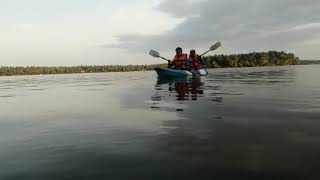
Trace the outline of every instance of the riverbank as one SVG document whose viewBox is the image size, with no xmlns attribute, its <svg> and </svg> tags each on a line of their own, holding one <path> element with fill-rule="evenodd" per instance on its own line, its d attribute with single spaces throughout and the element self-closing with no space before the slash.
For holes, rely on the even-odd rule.
<svg viewBox="0 0 320 180">
<path fill-rule="evenodd" d="M 295 65 L 299 64 L 300 59 L 295 54 L 282 51 L 270 51 L 266 52 L 257 52 L 242 54 L 236 54 L 226 55 L 222 54 L 218 55 L 203 57 L 203 59 L 206 63 L 207 66 L 212 68 L 231 67 L 247 67 L 268 66 L 278 66 L 291 65 Z"/>
<path fill-rule="evenodd" d="M 316 64 L 320 64 L 320 60 L 300 60 L 299 63 L 299 65 L 309 65 Z"/>
<path fill-rule="evenodd" d="M 35 66 L 21 67 L 0 67 L 0 76 L 5 76 L 26 75 L 32 75 L 53 74 L 67 74 L 88 73 L 94 73 L 115 72 L 121 72 L 142 71 L 150 71 L 157 67 L 167 67 L 167 65 L 165 64 L 154 64 L 152 65 L 112 65 L 90 66 L 77 66 L 65 67 L 61 66 L 57 67 L 39 67 Z"/>
<path fill-rule="evenodd" d="M 32 75 L 44 75 L 65 74 L 69 74 L 92 73 L 96 73 L 119 72 L 129 72 L 148 71 L 152 71 L 157 67 L 163 67 L 163 68 L 167 67 L 167 64 L 157 64 L 153 65 L 147 65 L 125 66 L 85 66 L 63 67 L 0 67 L 0 77 L 3 76 L 9 76 Z M 320 64 L 320 61 L 312 62 L 313 63 L 309 62 L 302 61 L 302 63 L 295 64 L 298 65 L 307 65 Z M 215 68 L 231 68 L 229 67 L 212 67 L 208 66 L 208 69 Z M 233 68 L 242 68 L 240 67 L 230 67 Z M 266 67 L 264 66 L 259 66 L 261 67 Z M 251 66 L 246 66 L 249 67 Z"/>
<path fill-rule="evenodd" d="M 320 64 L 320 61 L 315 61 L 301 60 L 292 53 L 279 52 L 275 51 L 271 51 L 267 52 L 257 52 L 245 54 L 224 55 L 220 55 L 208 56 L 202 58 L 207 68 L 227 68 L 248 67 L 271 66 L 299 65 Z M 65 74 L 88 73 L 120 72 L 143 71 L 151 71 L 158 67 L 167 67 L 167 64 L 153 64 L 151 65 L 111 65 L 87 66 L 83 65 L 79 66 L 65 67 L 61 66 L 57 67 L 38 67 L 34 66 L 22 67 L 0 67 L 0 76 L 30 75 L 53 74 Z"/>
</svg>

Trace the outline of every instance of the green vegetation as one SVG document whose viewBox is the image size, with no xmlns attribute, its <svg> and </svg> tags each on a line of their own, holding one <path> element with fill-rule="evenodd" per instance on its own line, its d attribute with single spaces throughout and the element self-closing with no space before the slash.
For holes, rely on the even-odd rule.
<svg viewBox="0 0 320 180">
<path fill-rule="evenodd" d="M 91 73 L 112 72 L 117 72 L 138 71 L 148 71 L 152 70 L 156 67 L 167 67 L 167 65 L 165 64 L 158 64 L 156 65 L 131 65 L 123 66 L 119 65 L 105 66 L 84 66 L 62 67 L 34 67 L 36 66 L 28 67 L 0 67 L 0 76 L 24 75 L 31 75 L 50 74 L 61 74 L 82 73 Z"/>
<path fill-rule="evenodd" d="M 275 51 L 271 51 L 267 52 L 263 52 L 255 53 L 257 52 L 246 54 L 222 55 L 219 55 L 203 57 L 204 62 L 206 63 L 207 67 L 213 68 L 230 67 L 244 67 L 265 66 L 272 66 L 291 65 L 295 65 L 299 63 L 299 58 L 297 57 L 292 53 L 279 52 Z"/>
<path fill-rule="evenodd" d="M 300 62 L 299 60 L 299 65 L 305 65 L 316 64 L 320 64 L 320 60 L 301 60 Z"/>
<path fill-rule="evenodd" d="M 245 54 L 223 55 L 219 55 L 203 57 L 203 59 L 206 64 L 208 68 L 235 67 L 243 67 L 266 66 L 290 65 L 320 63 L 320 61 L 300 61 L 298 57 L 291 53 L 280 52 L 272 51 L 267 52 L 253 53 Z M 129 65 L 125 66 L 121 65 L 99 66 L 88 66 L 58 67 L 37 67 L 33 66 L 29 67 L 0 67 L 0 76 L 25 75 L 53 74 L 60 74 L 83 73 L 89 73 L 112 72 L 141 71 L 147 71 L 152 70 L 156 67 L 167 67 L 167 64 L 156 64 L 152 65 Z"/>
</svg>

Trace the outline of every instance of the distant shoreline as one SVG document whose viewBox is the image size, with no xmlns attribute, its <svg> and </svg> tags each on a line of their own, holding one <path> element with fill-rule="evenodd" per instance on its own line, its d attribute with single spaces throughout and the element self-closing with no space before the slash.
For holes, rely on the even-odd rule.
<svg viewBox="0 0 320 180">
<path fill-rule="evenodd" d="M 154 68 L 141 69 L 137 70 L 116 71 L 106 71 L 88 72 L 78 72 L 60 73 L 38 73 L 40 74 L 35 73 L 25 74 L 27 73 L 22 74 L 18 74 L 2 75 L 1 73 L 0 77 L 20 76 L 27 76 L 50 75 L 54 75 L 73 74 L 88 74 L 101 73 L 105 73 L 128 72 L 140 72 L 153 71 L 155 67 L 167 67 L 167 64 L 157 64 L 159 65 L 155 65 Z M 301 63 L 295 65 L 320 65 L 320 60 L 313 63 Z M 208 67 L 207 69 L 211 69 L 228 68 L 247 68 L 245 67 L 215 67 L 217 68 L 212 67 Z M 273 65 L 274 66 L 269 65 L 271 66 L 250 66 L 253 67 L 277 67 Z M 58 67 L 44 67 L 47 68 L 60 68 Z M 4 67 L 0 67 L 0 72 L 2 68 L 6 68 Z M 71 67 L 62 67 L 65 68 L 73 68 Z M 137 65 L 140 66 L 144 66 L 142 65 Z M 285 66 L 287 65 L 283 65 L 281 66 Z M 12 67 L 10 68 L 14 68 L 16 67 Z M 28 68 L 30 67 L 26 67 L 24 68 Z M 289 64 L 288 66 L 290 66 Z M 43 68 L 42 66 L 41 68 Z"/>
<path fill-rule="evenodd" d="M 300 60 L 298 65 L 307 65 L 320 64 L 320 60 Z"/>
<path fill-rule="evenodd" d="M 151 65 L 117 65 L 85 66 L 84 65 L 78 66 L 60 66 L 54 67 L 38 66 L 16 67 L 3 67 L 5 66 L 0 67 L 0 76 L 13 76 L 34 75 L 44 75 L 65 74 L 97 73 L 118 72 L 129 72 L 146 71 L 150 71 L 157 67 L 167 67 L 167 64 L 153 64 Z"/>
<path fill-rule="evenodd" d="M 312 60 L 301 60 L 292 53 L 279 52 L 275 51 L 271 51 L 267 52 L 257 52 L 245 54 L 224 55 L 220 55 L 208 56 L 202 58 L 207 68 L 230 68 L 249 67 L 272 66 L 299 65 L 320 64 L 320 61 Z M 41 75 L 68 74 L 93 73 L 121 72 L 151 71 L 158 67 L 166 68 L 168 64 L 152 64 L 150 65 L 112 65 L 90 66 L 80 65 L 82 66 L 74 66 L 66 67 L 62 66 L 54 67 L 37 66 L 19 67 L 6 67 L 4 66 L 0 67 L 0 76 Z"/>
</svg>

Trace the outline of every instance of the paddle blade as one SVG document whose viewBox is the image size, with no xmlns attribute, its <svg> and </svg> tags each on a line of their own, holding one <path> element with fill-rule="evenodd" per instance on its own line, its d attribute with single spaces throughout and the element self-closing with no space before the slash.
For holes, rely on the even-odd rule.
<svg viewBox="0 0 320 180">
<path fill-rule="evenodd" d="M 220 46 L 221 48 L 221 42 L 218 42 L 209 48 L 211 49 L 209 50 L 213 51 L 219 48 Z"/>
<path fill-rule="evenodd" d="M 156 51 L 151 49 L 149 53 L 149 55 L 154 56 L 152 57 L 159 58 L 160 56 L 160 54 Z"/>
</svg>

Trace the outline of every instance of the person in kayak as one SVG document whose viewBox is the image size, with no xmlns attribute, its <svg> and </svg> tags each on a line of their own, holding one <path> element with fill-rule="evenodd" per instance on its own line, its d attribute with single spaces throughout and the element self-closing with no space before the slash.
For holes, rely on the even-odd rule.
<svg viewBox="0 0 320 180">
<path fill-rule="evenodd" d="M 197 70 L 202 69 L 204 64 L 200 55 L 196 54 L 196 51 L 195 50 L 191 50 L 190 53 L 189 57 L 190 67 L 191 70 Z"/>
<path fill-rule="evenodd" d="M 188 69 L 189 66 L 188 55 L 184 53 L 183 52 L 181 47 L 177 47 L 175 51 L 176 51 L 176 56 L 175 56 L 173 61 L 170 63 L 169 64 L 169 68 L 179 69 L 183 70 Z"/>
</svg>

